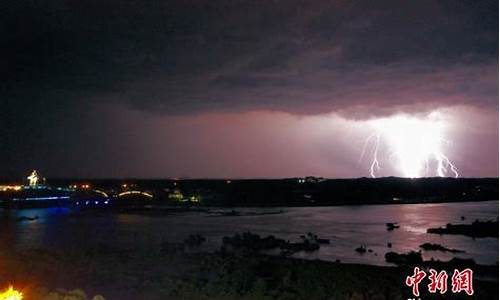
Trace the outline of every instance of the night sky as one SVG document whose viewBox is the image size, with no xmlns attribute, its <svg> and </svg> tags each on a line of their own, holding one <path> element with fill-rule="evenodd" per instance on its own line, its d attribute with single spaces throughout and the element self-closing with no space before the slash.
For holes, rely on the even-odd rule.
<svg viewBox="0 0 500 300">
<path fill-rule="evenodd" d="M 369 121 L 400 115 L 422 118 L 437 111 L 446 124 L 446 153 L 465 177 L 498 176 L 498 1 L 457 0 L 297 1 L 249 1 L 47 0 L 19 1 L 7 0 L 0 4 L 0 177 L 19 178 L 34 167 L 47 177 L 108 177 L 273 178 L 313 175 L 327 177 L 368 177 L 369 160 L 360 156 L 365 140 L 373 132 Z M 399 176 L 398 170 L 385 163 L 380 176 Z"/>
</svg>

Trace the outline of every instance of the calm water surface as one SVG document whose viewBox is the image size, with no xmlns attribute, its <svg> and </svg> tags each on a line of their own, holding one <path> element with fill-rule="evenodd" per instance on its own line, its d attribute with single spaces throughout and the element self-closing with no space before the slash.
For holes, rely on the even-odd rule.
<svg viewBox="0 0 500 300">
<path fill-rule="evenodd" d="M 448 260 L 455 256 L 474 259 L 480 264 L 498 264 L 499 251 L 497 238 L 482 238 L 478 239 L 457 235 L 438 235 L 425 233 L 427 228 L 443 226 L 447 223 L 470 223 L 476 219 L 483 220 L 496 220 L 498 216 L 498 201 L 477 202 L 430 204 L 372 205 L 329 207 L 307 207 L 270 209 L 248 208 L 236 209 L 240 211 L 259 212 L 283 210 L 283 214 L 248 216 L 236 216 L 230 217 L 204 213 L 186 213 L 163 216 L 150 216 L 100 213 L 70 214 L 67 209 L 39 209 L 0 211 L 0 241 L 3 245 L 20 249 L 35 247 L 63 248 L 102 243 L 111 244 L 126 248 L 139 247 L 151 251 L 157 251 L 162 241 L 181 241 L 192 233 L 198 233 L 208 237 L 208 242 L 201 247 L 202 251 L 212 251 L 220 247 L 222 237 L 245 231 L 266 235 L 270 234 L 293 241 L 299 241 L 301 235 L 311 231 L 322 238 L 330 239 L 330 245 L 323 245 L 319 251 L 311 253 L 299 253 L 295 256 L 311 259 L 334 260 L 339 259 L 343 262 L 385 265 L 384 254 L 389 251 L 404 252 L 418 249 L 420 244 L 426 242 L 437 243 L 450 248 L 465 250 L 466 253 L 453 254 L 434 251 L 422 251 L 424 259 L 434 259 Z M 373 249 L 373 253 L 359 254 L 353 250 L 360 245 Z M 402 227 L 393 231 L 386 231 L 386 222 L 398 222 Z M 20 216 L 35 216 L 40 216 L 36 221 L 15 221 Z M 392 248 L 388 248 L 386 243 L 392 243 Z M 461 215 L 466 218 L 462 222 Z"/>
</svg>

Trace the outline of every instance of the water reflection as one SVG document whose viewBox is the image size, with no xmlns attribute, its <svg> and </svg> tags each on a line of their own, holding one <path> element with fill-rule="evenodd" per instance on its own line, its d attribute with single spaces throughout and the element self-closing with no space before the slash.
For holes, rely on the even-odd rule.
<svg viewBox="0 0 500 300">
<path fill-rule="evenodd" d="M 331 241 L 330 245 L 325 245 L 317 252 L 295 254 L 300 257 L 358 263 L 385 265 L 384 254 L 389 251 L 404 252 L 419 249 L 419 245 L 426 242 L 441 244 L 449 248 L 465 250 L 466 253 L 453 254 L 435 251 L 422 251 L 424 259 L 432 258 L 446 260 L 455 256 L 474 259 L 480 264 L 496 264 L 498 260 L 498 239 L 490 238 L 473 239 L 467 236 L 426 234 L 426 230 L 430 227 L 442 226 L 448 223 L 470 223 L 476 219 L 483 220 L 493 220 L 498 218 L 498 201 L 472 203 L 418 204 L 324 207 L 283 208 L 284 214 L 229 217 L 200 213 L 188 213 L 164 216 L 149 216 L 97 213 L 88 213 L 74 216 L 70 210 L 48 209 L 5 211 L 0 213 L 1 222 L 0 239 L 3 244 L 9 244 L 17 248 L 38 247 L 58 247 L 63 248 L 73 244 L 81 244 L 82 240 L 87 244 L 110 243 L 123 247 L 141 247 L 155 250 L 163 240 L 180 241 L 192 233 L 200 233 L 208 238 L 207 243 L 202 247 L 202 251 L 214 251 L 220 247 L 222 237 L 245 231 L 249 231 L 263 235 L 272 234 L 281 238 L 298 241 L 300 236 L 308 232 L 312 232 Z M 353 250 L 360 245 L 366 245 L 374 253 L 358 254 Z M 40 216 L 36 221 L 16 222 L 18 216 L 35 216 Z M 386 222 L 397 222 L 401 227 L 392 231 L 386 231 Z M 258 212 L 266 209 L 243 208 L 236 210 Z M 388 249 L 388 243 L 393 245 Z"/>
</svg>

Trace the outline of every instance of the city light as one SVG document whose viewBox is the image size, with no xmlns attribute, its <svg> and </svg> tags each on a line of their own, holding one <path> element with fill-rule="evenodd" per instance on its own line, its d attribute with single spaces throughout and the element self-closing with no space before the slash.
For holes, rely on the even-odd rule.
<svg viewBox="0 0 500 300">
<path fill-rule="evenodd" d="M 94 192 L 95 192 L 102 195 L 103 197 L 108 198 L 109 196 L 106 192 L 99 190 L 94 190 Z"/>
<path fill-rule="evenodd" d="M 16 198 L 11 199 L 15 201 L 26 200 L 30 201 L 33 200 L 57 200 L 70 199 L 70 196 L 49 196 L 45 197 L 35 197 L 17 198 Z"/>
<path fill-rule="evenodd" d="M 153 198 L 153 195 L 149 193 L 140 191 L 125 191 L 127 192 L 123 192 L 119 194 L 118 193 L 118 197 L 120 197 L 133 194 L 137 194 L 145 196 L 149 198 Z"/>
<path fill-rule="evenodd" d="M 16 290 L 11 286 L 9 286 L 9 288 L 0 294 L 0 300 L 21 300 L 23 299 L 23 295 L 22 292 Z"/>
<path fill-rule="evenodd" d="M 18 191 L 22 189 L 22 186 L 20 185 L 0 185 L 0 191 L 6 192 L 7 191 L 13 190 L 14 191 Z"/>
</svg>

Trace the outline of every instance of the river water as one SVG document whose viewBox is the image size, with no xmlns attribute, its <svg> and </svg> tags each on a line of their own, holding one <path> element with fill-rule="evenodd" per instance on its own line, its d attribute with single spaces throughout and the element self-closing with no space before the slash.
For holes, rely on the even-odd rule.
<svg viewBox="0 0 500 300">
<path fill-rule="evenodd" d="M 328 207 L 260 208 L 234 208 L 241 212 L 257 213 L 283 211 L 279 214 L 271 214 L 240 216 L 223 216 L 215 213 L 197 212 L 182 213 L 160 216 L 151 216 L 111 213 L 88 212 L 81 214 L 76 214 L 66 209 L 55 208 L 0 211 L 0 241 L 4 246 L 19 249 L 42 247 L 62 249 L 81 245 L 110 244 L 120 247 L 131 248 L 137 247 L 152 251 L 158 251 L 162 241 L 180 242 L 190 234 L 197 233 L 207 237 L 208 241 L 196 251 L 213 251 L 220 248 L 222 236 L 231 236 L 236 233 L 248 231 L 262 235 L 272 235 L 292 241 L 300 241 L 300 236 L 309 232 L 330 240 L 330 245 L 323 245 L 318 251 L 310 253 L 296 253 L 296 257 L 378 265 L 387 265 L 384 259 L 384 254 L 389 251 L 406 252 L 419 249 L 420 244 L 428 242 L 466 251 L 458 254 L 434 251 L 422 251 L 424 259 L 448 260 L 454 257 L 473 258 L 477 263 L 491 265 L 498 264 L 499 251 L 497 238 L 474 238 L 458 235 L 439 235 L 426 233 L 427 228 L 443 226 L 447 223 L 470 223 L 475 220 L 498 220 L 498 200 L 497 201 L 475 202 L 428 204 L 370 205 Z M 374 251 L 370 253 L 359 254 L 353 250 L 361 244 Z M 387 232 L 386 222 L 399 222 L 400 228 Z M 17 217 L 37 215 L 38 219 L 31 221 L 19 221 Z M 388 248 L 388 243 L 392 243 L 392 248 Z"/>
</svg>

